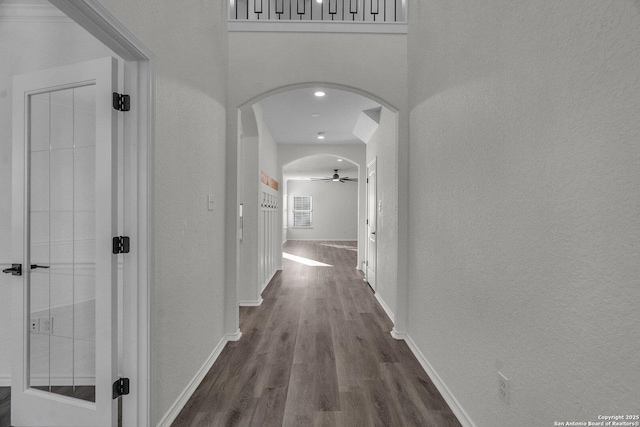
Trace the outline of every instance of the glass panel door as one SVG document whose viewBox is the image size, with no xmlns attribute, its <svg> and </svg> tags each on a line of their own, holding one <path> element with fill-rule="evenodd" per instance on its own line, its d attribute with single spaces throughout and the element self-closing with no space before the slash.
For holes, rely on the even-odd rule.
<svg viewBox="0 0 640 427">
<path fill-rule="evenodd" d="M 28 294 L 30 319 L 28 337 L 28 386 L 32 388 L 89 401 L 95 402 L 96 357 L 96 318 L 95 229 L 96 112 L 95 84 L 81 86 L 29 95 L 29 217 L 28 230 L 31 267 Z"/>
</svg>

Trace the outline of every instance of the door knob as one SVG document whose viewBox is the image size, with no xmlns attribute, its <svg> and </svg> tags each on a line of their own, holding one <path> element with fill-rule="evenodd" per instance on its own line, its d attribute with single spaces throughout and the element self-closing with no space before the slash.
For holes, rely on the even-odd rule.
<svg viewBox="0 0 640 427">
<path fill-rule="evenodd" d="M 22 274 L 22 264 L 12 264 L 12 267 L 3 270 L 3 273 L 15 275 L 13 276 L 21 276 Z"/>
</svg>

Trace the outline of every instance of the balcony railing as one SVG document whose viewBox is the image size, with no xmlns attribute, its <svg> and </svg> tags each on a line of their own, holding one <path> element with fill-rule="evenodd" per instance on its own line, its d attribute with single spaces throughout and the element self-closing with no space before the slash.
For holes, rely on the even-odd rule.
<svg viewBox="0 0 640 427">
<path fill-rule="evenodd" d="M 365 24 L 367 29 L 374 28 L 382 29 L 374 32 L 406 32 L 407 14 L 407 0 L 230 0 L 229 14 L 230 30 L 239 30 L 252 27 L 243 24 L 254 23 L 253 28 L 262 28 L 265 32 L 270 29 L 263 23 L 271 23 L 278 22 L 282 24 L 277 31 L 287 30 L 288 25 L 294 31 L 299 31 L 303 28 L 320 28 L 324 31 L 331 31 L 332 24 Z M 384 31 L 394 26 L 397 30 Z M 310 24 L 311 26 L 301 27 L 300 24 Z M 364 26 L 356 28 L 366 31 Z M 320 26 L 316 24 L 330 24 Z"/>
</svg>

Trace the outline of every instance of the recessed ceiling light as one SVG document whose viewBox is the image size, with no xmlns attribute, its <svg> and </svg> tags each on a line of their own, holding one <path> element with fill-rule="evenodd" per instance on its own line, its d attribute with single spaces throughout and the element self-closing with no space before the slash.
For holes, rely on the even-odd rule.
<svg viewBox="0 0 640 427">
<path fill-rule="evenodd" d="M 321 140 L 325 139 L 324 132 L 318 132 L 317 137 L 317 139 Z"/>
<path fill-rule="evenodd" d="M 321 91 L 317 91 L 313 94 L 317 97 L 324 97 L 326 95 L 325 92 Z"/>
<path fill-rule="evenodd" d="M 344 160 L 340 159 L 337 159 L 338 162 L 342 162 Z"/>
<path fill-rule="evenodd" d="M 317 3 L 322 3 L 323 0 L 317 0 Z"/>
<path fill-rule="evenodd" d="M 320 114 L 318 113 L 312 113 L 311 116 L 315 118 L 320 117 Z"/>
</svg>

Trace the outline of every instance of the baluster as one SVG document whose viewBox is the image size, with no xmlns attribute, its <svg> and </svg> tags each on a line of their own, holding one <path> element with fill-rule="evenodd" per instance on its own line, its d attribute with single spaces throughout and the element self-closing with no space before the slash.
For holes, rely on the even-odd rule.
<svg viewBox="0 0 640 427">
<path fill-rule="evenodd" d="M 349 0 L 349 11 L 352 15 L 352 20 L 355 21 L 355 14 L 359 13 L 358 12 L 358 0 Z"/>
<path fill-rule="evenodd" d="M 337 13 L 337 0 L 329 0 L 329 3 L 328 12 L 331 16 L 331 19 L 334 20 L 335 16 Z M 333 9 L 332 7 L 333 4 Z"/>
<path fill-rule="evenodd" d="M 297 14 L 299 15 L 299 19 L 302 20 L 302 17 L 305 13 L 306 15 L 306 1 L 304 0 L 297 0 Z M 300 6 L 302 3 L 302 13 L 300 10 Z"/>
<path fill-rule="evenodd" d="M 370 0 L 370 8 L 371 12 L 370 12 L 373 16 L 373 20 L 376 21 L 377 16 L 379 13 L 379 0 Z"/>
<path fill-rule="evenodd" d="M 278 16 L 278 19 L 282 19 L 281 18 L 284 13 L 284 0 L 276 0 L 275 5 L 275 12 Z"/>
</svg>

